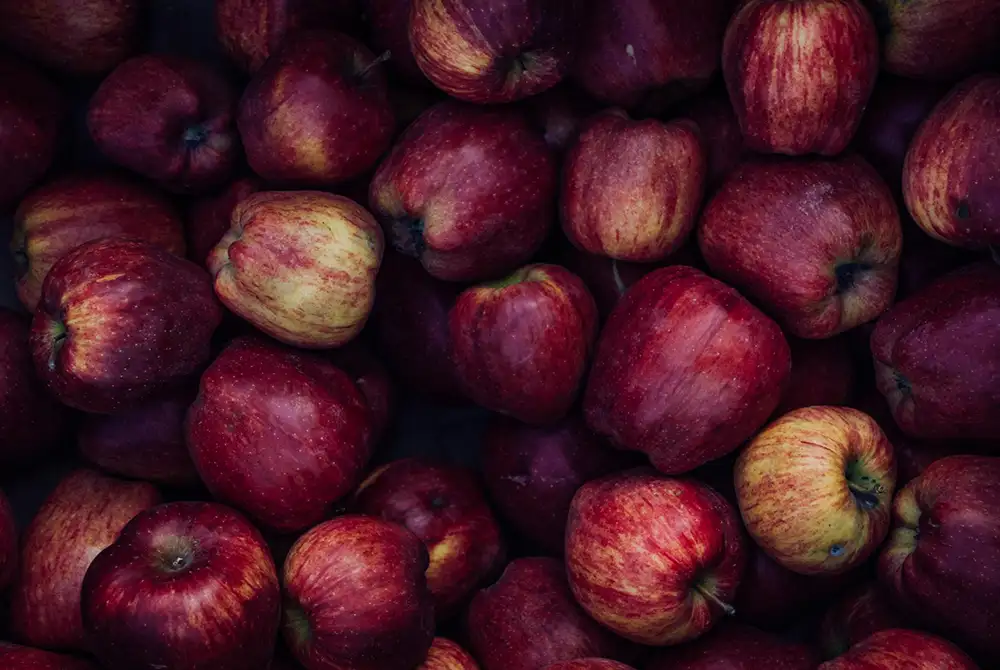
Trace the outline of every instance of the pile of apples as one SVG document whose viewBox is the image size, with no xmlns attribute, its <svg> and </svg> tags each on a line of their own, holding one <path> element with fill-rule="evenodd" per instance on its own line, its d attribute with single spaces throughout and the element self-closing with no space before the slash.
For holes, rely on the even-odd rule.
<svg viewBox="0 0 1000 670">
<path fill-rule="evenodd" d="M 0 309 L 0 483 L 10 491 L 54 463 L 69 471 L 23 519 L 0 492 L 0 640 L 0 670 L 958 670 L 1000 668 L 1000 439 L 1000 0 L 268 0 L 0 0 L 0 213 L 9 214 L 18 309 Z M 453 413 L 475 429 L 456 459 L 397 453 L 411 415 Z"/>
</svg>

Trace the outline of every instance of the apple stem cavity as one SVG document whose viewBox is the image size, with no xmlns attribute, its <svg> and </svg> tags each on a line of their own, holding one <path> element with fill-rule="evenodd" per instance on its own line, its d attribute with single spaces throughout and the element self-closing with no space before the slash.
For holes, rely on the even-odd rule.
<svg viewBox="0 0 1000 670">
<path fill-rule="evenodd" d="M 311 627 L 308 618 L 300 605 L 289 601 L 285 606 L 284 610 L 287 627 L 293 636 L 294 642 L 294 646 L 299 647 L 306 645 L 311 637 Z"/>
<path fill-rule="evenodd" d="M 696 583 L 694 588 L 700 595 L 723 611 L 727 616 L 734 616 L 736 612 L 734 607 L 723 601 L 719 598 L 701 583 Z"/>
<path fill-rule="evenodd" d="M 859 507 L 864 510 L 872 510 L 879 506 L 879 494 L 884 493 L 884 488 L 878 480 L 861 472 L 857 461 L 852 461 L 846 468 L 845 474 L 847 485 Z"/>
<path fill-rule="evenodd" d="M 66 327 L 61 319 L 54 319 L 51 324 L 52 344 L 51 351 L 48 362 L 48 367 L 50 371 L 56 370 L 58 356 L 68 337 L 68 332 Z"/>
<path fill-rule="evenodd" d="M 402 254 L 418 259 L 427 247 L 423 236 L 424 226 L 423 220 L 419 218 L 405 217 L 395 221 L 392 227 L 393 246 Z"/>
<path fill-rule="evenodd" d="M 971 210 L 969 204 L 967 200 L 961 200 L 958 204 L 956 210 L 956 215 L 958 219 L 962 220 L 966 220 L 971 218 Z"/>
<path fill-rule="evenodd" d="M 835 269 L 835 273 L 838 293 L 843 294 L 853 289 L 857 284 L 861 275 L 872 270 L 872 265 L 859 262 L 848 262 L 837 265 Z"/>
</svg>

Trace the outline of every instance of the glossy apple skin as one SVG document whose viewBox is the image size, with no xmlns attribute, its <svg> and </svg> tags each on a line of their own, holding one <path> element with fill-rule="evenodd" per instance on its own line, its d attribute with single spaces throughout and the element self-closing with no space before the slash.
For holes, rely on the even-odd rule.
<svg viewBox="0 0 1000 670">
<path fill-rule="evenodd" d="M 392 54 L 387 66 L 392 70 L 406 83 L 419 86 L 427 86 L 428 80 L 417 63 L 411 47 L 409 26 L 413 0 L 364 0 L 366 17 L 369 28 L 369 42 L 376 52 L 388 51 Z"/>
<path fill-rule="evenodd" d="M 633 670 L 631 666 L 615 661 L 607 659 L 593 658 L 588 658 L 559 662 L 548 666 L 545 670 Z"/>
<path fill-rule="evenodd" d="M 693 228 L 704 190 L 707 165 L 697 126 L 686 120 L 664 123 L 654 119 L 634 120 L 621 110 L 613 109 L 598 114 L 587 122 L 565 158 L 560 198 L 562 229 L 571 242 L 584 251 L 626 261 L 655 262 L 664 259 L 682 245 Z"/>
<path fill-rule="evenodd" d="M 706 184 L 709 189 L 715 189 L 741 162 L 746 152 L 743 136 L 736 116 L 726 90 L 713 90 L 693 100 L 682 108 L 682 115 L 691 120 L 698 126 L 706 158 Z"/>
<path fill-rule="evenodd" d="M 893 506 L 893 531 L 879 558 L 878 569 L 880 583 L 884 585 L 897 608 L 915 617 L 928 628 L 944 635 L 984 658 L 995 658 L 1000 651 L 1000 636 L 989 621 L 1000 587 L 991 568 L 1000 556 L 1000 458 L 958 455 L 937 460 L 899 492 Z"/>
<path fill-rule="evenodd" d="M 236 206 L 250 195 L 260 190 L 263 185 L 259 179 L 252 177 L 238 179 L 232 182 L 220 193 L 200 198 L 191 207 L 186 222 L 188 256 L 193 260 L 207 267 L 208 258 L 214 248 L 230 228 L 232 220 L 232 214 Z"/>
<path fill-rule="evenodd" d="M 804 574 L 840 574 L 860 564 L 874 552 L 888 533 L 892 498 L 897 470 L 892 447 L 875 420 L 853 408 L 821 406 L 795 410 L 769 425 L 742 450 L 734 468 L 734 481 L 741 515 L 751 537 L 783 567 Z"/>
<path fill-rule="evenodd" d="M 915 134 L 907 152 L 903 172 L 903 193 L 907 208 L 915 221 L 928 235 L 952 245 L 979 248 L 1000 243 L 1000 161 L 996 157 L 1000 151 L 1000 74 L 980 74 L 962 81 L 934 108 Z"/>
<path fill-rule="evenodd" d="M 66 411 L 47 392 L 35 372 L 29 344 L 30 322 L 19 314 L 5 308 L 0 308 L 0 470 L 5 472 L 39 461 L 59 440 L 63 433 Z"/>
<path fill-rule="evenodd" d="M 105 237 L 128 237 L 149 242 L 183 258 L 185 251 L 185 243 L 181 221 L 173 205 L 157 192 L 138 181 L 111 174 L 93 175 L 80 173 L 51 181 L 30 192 L 20 203 L 15 215 L 11 246 L 17 271 L 16 287 L 19 298 L 27 310 L 34 312 L 41 296 L 43 281 L 56 261 L 82 243 Z"/>
<path fill-rule="evenodd" d="M 381 229 L 368 211 L 348 198 L 318 191 L 271 191 L 252 194 L 234 207 L 231 227 L 208 257 L 208 268 L 214 278 L 216 294 L 227 307 L 263 332 L 280 341 L 300 348 L 319 349 L 343 345 L 359 334 L 367 319 L 375 299 L 375 278 L 381 263 L 384 243 Z"/>
<path fill-rule="evenodd" d="M 371 452 L 372 416 L 363 395 L 345 372 L 322 358 L 252 337 L 241 337 L 229 344 L 202 376 L 199 394 L 188 413 L 186 430 L 189 451 L 203 481 L 216 498 L 240 508 L 268 528 L 284 532 L 302 531 L 327 517 L 333 504 L 358 485 Z"/>
<path fill-rule="evenodd" d="M 980 670 L 973 660 L 952 643 L 935 635 L 911 630 L 897 628 L 878 632 L 852 648 L 844 655 L 820 665 L 818 670 Z"/>
<path fill-rule="evenodd" d="M 482 495 L 479 482 L 471 471 L 454 466 L 440 465 L 416 458 L 406 458 L 391 462 L 375 470 L 361 484 L 352 499 L 351 508 L 358 513 L 370 515 L 404 526 L 423 542 L 429 554 L 426 582 L 433 599 L 435 615 L 440 620 L 448 618 L 464 605 L 476 587 L 500 570 L 505 556 L 504 541 L 498 524 L 488 504 Z"/>
<path fill-rule="evenodd" d="M 13 580 L 17 570 L 19 555 L 19 536 L 13 512 L 5 495 L 0 490 L 0 593 L 4 593 Z"/>
<path fill-rule="evenodd" d="M 222 319 L 222 309 L 212 290 L 210 277 L 197 265 L 147 243 L 128 239 L 104 238 L 80 245 L 55 263 L 43 283 L 41 300 L 32 322 L 31 347 L 36 369 L 49 390 L 65 404 L 87 412 L 112 413 L 136 405 L 178 384 L 199 370 L 209 360 L 211 336 Z"/>
<path fill-rule="evenodd" d="M 556 422 L 567 414 L 577 397 L 597 335 L 598 316 L 595 302 L 581 279 L 561 267 L 548 264 L 536 264 L 523 267 L 506 279 L 469 288 L 459 296 L 449 315 L 449 325 L 453 356 L 459 379 L 467 396 L 482 406 L 532 425 Z"/>
<path fill-rule="evenodd" d="M 5 83 L 3 92 L 0 96 L 0 172 L 5 176 L 0 185 L 0 211 L 13 203 L 47 171 L 54 157 L 62 118 L 62 101 L 56 88 L 38 72 L 26 64 L 6 56 L 0 56 L 0 77 Z M 6 10 L 0 7 L 0 16 Z"/>
<path fill-rule="evenodd" d="M 424 661 L 416 670 L 480 670 L 480 667 L 472 656 L 455 642 L 442 637 L 435 637 Z"/>
<path fill-rule="evenodd" d="M 540 248 L 554 218 L 558 176 L 555 155 L 519 109 L 478 107 L 447 101 L 428 109 L 407 129 L 375 173 L 370 186 L 369 203 L 394 247 L 402 253 L 419 259 L 429 274 L 446 281 L 475 281 L 498 278 L 528 260 Z"/>
<path fill-rule="evenodd" d="M 139 513 L 122 531 L 118 539 L 94 559 L 82 584 L 82 611 L 88 640 L 95 655 L 107 667 L 138 670 L 160 666 L 183 670 L 268 670 L 280 622 L 280 588 L 276 569 L 263 537 L 242 515 L 220 504 L 201 502 L 172 502 Z"/>
<path fill-rule="evenodd" d="M 765 160 L 743 163 L 727 180 L 704 209 L 698 230 L 699 247 L 713 274 L 758 300 L 793 335 L 814 340 L 829 337 L 876 318 L 890 305 L 896 288 L 902 236 L 898 213 L 890 191 L 874 170 L 859 157 L 851 156 L 834 160 Z"/>
<path fill-rule="evenodd" d="M 661 477 L 641 470 L 613 475 L 583 484 L 572 501 L 566 530 L 566 569 L 576 601 L 597 621 L 626 638 L 644 644 L 660 646 L 682 643 L 701 636 L 725 616 L 739 584 L 745 561 L 744 541 L 736 511 L 725 499 L 709 487 L 693 479 Z"/>
<path fill-rule="evenodd" d="M 81 585 L 92 560 L 116 539 L 124 526 L 136 515 L 160 502 L 160 494 L 151 484 L 121 480 L 105 476 L 91 470 L 77 470 L 63 479 L 51 493 L 25 531 L 22 545 L 21 568 L 11 595 L 11 618 L 16 638 L 31 645 L 55 649 L 88 650 L 84 626 L 81 616 Z"/>
<path fill-rule="evenodd" d="M 659 651 L 646 666 L 646 670 L 815 670 L 817 659 L 814 652 L 804 644 L 789 642 L 774 635 L 749 626 L 726 621 L 706 635 L 685 645 Z"/>
<path fill-rule="evenodd" d="M 966 438 L 992 440 L 1000 439 L 1000 418 L 995 410 L 1000 393 L 1000 336 L 994 325 L 1000 317 L 1000 268 L 988 263 L 979 263 L 949 273 L 895 306 L 879 320 L 871 337 L 871 350 L 875 361 L 876 383 L 889 404 L 896 422 L 906 434 L 918 438 L 959 439 Z"/>
<path fill-rule="evenodd" d="M 297 187 L 334 185 L 366 173 L 389 146 L 395 126 L 392 110 L 389 102 L 383 66 L 363 44 L 348 35 L 333 31 L 310 30 L 300 32 L 275 52 L 254 76 L 243 95 L 238 112 L 238 126 L 250 167 L 266 181 Z"/>
<path fill-rule="evenodd" d="M 781 416 L 795 409 L 821 405 L 848 405 L 851 398 L 855 380 L 855 372 L 850 350 L 845 337 L 839 336 L 822 340 L 788 339 L 791 353 L 791 377 L 786 391 L 774 415 Z"/>
<path fill-rule="evenodd" d="M 780 401 L 790 374 L 790 351 L 780 328 L 730 287 L 686 265 L 658 269 L 636 282 L 613 311 L 601 335 L 583 403 L 587 426 L 617 447 L 644 452 L 658 470 L 668 474 L 684 473 L 734 450 L 762 425 Z"/>
<path fill-rule="evenodd" d="M 471 649 L 485 670 L 528 670 L 547 667 L 555 662 L 590 657 L 607 657 L 618 658 L 629 655 L 632 647 L 586 615 L 573 598 L 562 562 L 552 558 L 530 557 L 512 561 L 495 584 L 479 591 L 470 604 L 467 614 L 467 625 Z"/>
<path fill-rule="evenodd" d="M 97 666 L 90 662 L 64 655 L 2 641 L 0 641 L 0 663 L 5 670 L 98 670 Z"/>
<path fill-rule="evenodd" d="M 330 352 L 329 357 L 334 364 L 349 375 L 363 395 L 371 411 L 372 423 L 372 445 L 379 445 L 394 422 L 397 410 L 398 394 L 394 382 L 384 365 L 359 338 L 348 344 Z"/>
<path fill-rule="evenodd" d="M 298 660 L 308 670 L 408 670 L 415 667 L 426 657 L 434 636 L 433 600 L 424 580 L 429 558 L 422 542 L 402 526 L 366 516 L 346 515 L 323 523 L 306 532 L 293 546 L 284 564 L 285 606 L 283 616 L 285 639 Z"/>
<path fill-rule="evenodd" d="M 822 621 L 819 633 L 819 644 L 826 658 L 831 659 L 846 653 L 849 649 L 879 631 L 903 627 L 903 623 L 901 618 L 891 606 L 881 587 L 875 583 L 866 583 L 848 593 L 827 610 Z"/>
</svg>

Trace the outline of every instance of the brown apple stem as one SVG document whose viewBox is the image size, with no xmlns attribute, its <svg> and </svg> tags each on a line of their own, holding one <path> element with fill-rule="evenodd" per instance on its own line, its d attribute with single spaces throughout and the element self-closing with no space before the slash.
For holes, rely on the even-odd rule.
<svg viewBox="0 0 1000 670">
<path fill-rule="evenodd" d="M 366 66 L 356 75 L 358 79 L 362 79 L 367 76 L 372 69 L 381 64 L 391 59 L 391 51 L 387 50 L 382 53 Z"/>
<path fill-rule="evenodd" d="M 716 595 L 708 590 L 702 584 L 696 584 L 694 587 L 704 598 L 724 611 L 727 616 L 735 616 L 735 608 L 717 597 Z"/>
</svg>

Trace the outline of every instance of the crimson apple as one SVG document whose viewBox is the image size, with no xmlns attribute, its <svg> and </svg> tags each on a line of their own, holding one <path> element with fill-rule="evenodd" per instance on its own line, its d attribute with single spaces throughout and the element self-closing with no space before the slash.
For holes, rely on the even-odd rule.
<svg viewBox="0 0 1000 670">
<path fill-rule="evenodd" d="M 848 593 L 828 609 L 823 619 L 819 633 L 819 643 L 826 658 L 834 658 L 845 653 L 856 644 L 863 641 L 878 631 L 902 627 L 901 618 L 891 606 L 881 587 L 875 583 L 865 583 Z"/>
<path fill-rule="evenodd" d="M 416 670 L 480 670 L 479 666 L 471 655 L 456 643 L 442 637 L 435 637 L 424 661 Z"/>
<path fill-rule="evenodd" d="M 784 395 L 775 412 L 775 416 L 780 416 L 798 408 L 822 405 L 846 405 L 850 402 L 855 379 L 855 373 L 850 350 L 845 337 L 840 336 L 822 340 L 788 339 L 791 353 L 791 377 Z"/>
<path fill-rule="evenodd" d="M 18 532 L 13 512 L 5 495 L 0 490 L 0 593 L 4 593 L 16 574 L 19 554 Z"/>
<path fill-rule="evenodd" d="M 195 202 L 189 211 L 186 226 L 189 258 L 205 266 L 213 249 L 231 227 L 232 214 L 236 206 L 250 195 L 262 189 L 261 180 L 252 177 L 236 179 L 220 193 L 204 197 Z"/>
<path fill-rule="evenodd" d="M 684 645 L 659 651 L 647 665 L 645 670 L 815 670 L 818 661 L 813 650 L 804 644 L 789 642 L 777 636 L 746 625 L 725 621 L 702 638 Z"/>
<path fill-rule="evenodd" d="M 391 53 L 388 65 L 405 83 L 427 86 L 427 80 L 417 63 L 410 42 L 410 17 L 413 5 L 413 0 L 364 0 L 366 17 L 369 28 L 370 42 L 377 51 Z"/>
<path fill-rule="evenodd" d="M 372 421 L 372 444 L 376 446 L 380 443 L 393 422 L 396 413 L 397 395 L 394 383 L 385 367 L 361 340 L 354 340 L 346 345 L 330 352 L 330 360 L 338 367 L 350 376 L 365 398 L 371 411 Z"/>
<path fill-rule="evenodd" d="M 706 185 L 711 189 L 719 185 L 738 165 L 746 153 L 743 136 L 736 116 L 725 89 L 718 90 L 714 88 L 705 94 L 694 99 L 682 108 L 682 115 L 692 120 L 699 128 L 701 140 L 705 150 L 707 170 L 706 177 Z"/>
<path fill-rule="evenodd" d="M 97 666 L 88 661 L 65 655 L 0 641 L 0 665 L 6 670 L 98 670 Z"/>
<path fill-rule="evenodd" d="M 570 85 L 560 85 L 526 101 L 529 117 L 543 134 L 546 143 L 555 150 L 560 152 L 564 151 L 575 142 L 583 122 L 597 111 L 597 105 L 591 98 Z"/>
<path fill-rule="evenodd" d="M 820 665 L 818 670 L 980 670 L 978 666 L 964 652 L 947 640 L 931 634 L 910 630 L 896 628 L 878 632 L 851 648 L 846 654 Z"/>
<path fill-rule="evenodd" d="M 619 662 L 607 659 L 593 658 L 586 658 L 560 662 L 548 666 L 545 670 L 633 670 L 632 667 Z"/>
</svg>

